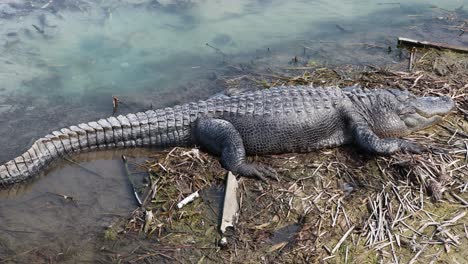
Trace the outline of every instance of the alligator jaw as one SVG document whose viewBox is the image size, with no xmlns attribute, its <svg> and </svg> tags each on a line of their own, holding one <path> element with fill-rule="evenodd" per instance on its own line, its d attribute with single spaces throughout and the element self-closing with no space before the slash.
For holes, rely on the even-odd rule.
<svg viewBox="0 0 468 264">
<path fill-rule="evenodd" d="M 440 97 L 423 97 L 417 98 L 413 105 L 417 113 L 422 116 L 426 118 L 430 118 L 436 116 L 442 117 L 449 114 L 455 107 L 455 103 L 451 98 L 446 96 Z"/>
</svg>

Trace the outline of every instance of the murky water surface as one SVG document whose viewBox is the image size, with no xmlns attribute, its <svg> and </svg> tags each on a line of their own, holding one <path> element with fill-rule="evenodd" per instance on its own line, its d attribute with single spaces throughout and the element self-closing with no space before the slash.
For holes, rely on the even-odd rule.
<svg viewBox="0 0 468 264">
<path fill-rule="evenodd" d="M 363 0 L 349 1 L 210 0 L 188 1 L 111 0 L 91 1 L 34 1 L 9 0 L 0 2 L 0 162 L 7 161 L 28 148 L 33 140 L 57 128 L 110 115 L 112 111 L 112 95 L 118 96 L 122 101 L 120 112 L 124 113 L 165 106 L 204 98 L 224 90 L 222 78 L 244 67 L 279 66 L 286 67 L 293 57 L 320 63 L 385 64 L 399 58 L 397 53 L 388 53 L 389 46 L 395 50 L 397 36 L 413 37 L 457 44 L 466 44 L 468 36 L 450 32 L 447 28 L 428 28 L 426 22 L 445 17 L 448 11 L 467 5 L 467 1 L 413 1 L 396 2 Z M 89 160 L 81 164 L 101 172 L 102 178 L 70 163 L 61 162 L 42 177 L 13 190 L 1 191 L 0 196 L 0 255 L 11 256 L 45 244 L 55 254 L 72 250 L 86 252 L 77 255 L 76 260 L 92 260 L 97 235 L 113 217 L 129 213 L 135 206 L 119 158 L 102 157 L 85 154 L 81 158 Z M 60 195 L 72 196 L 73 200 L 65 199 Z M 369 43 L 375 46 L 370 48 L 362 43 Z"/>
<path fill-rule="evenodd" d="M 102 237 L 104 229 L 122 217 L 126 217 L 137 205 L 121 159 L 122 151 L 102 151 L 93 153 L 76 155 L 71 162 L 67 161 L 59 162 L 33 180 L 0 192 L 0 256 L 8 260 L 8 256 L 17 256 L 11 260 L 22 262 L 30 259 L 36 255 L 38 260 L 50 255 L 55 260 L 60 260 L 60 253 L 67 260 L 92 261 L 94 253 L 98 247 L 97 241 Z M 124 153 L 134 157 L 143 157 L 150 154 L 146 151 L 132 150 Z M 142 162 L 142 158 L 127 158 L 133 162 Z M 134 177 L 139 178 L 138 171 L 135 167 L 132 172 L 136 173 Z"/>
</svg>

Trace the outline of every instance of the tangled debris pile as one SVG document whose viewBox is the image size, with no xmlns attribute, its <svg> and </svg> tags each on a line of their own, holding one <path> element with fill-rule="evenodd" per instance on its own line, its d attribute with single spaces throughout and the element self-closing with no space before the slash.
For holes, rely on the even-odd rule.
<svg viewBox="0 0 468 264">
<path fill-rule="evenodd" d="M 307 154 L 289 154 L 251 158 L 276 167 L 281 177 L 280 182 L 263 183 L 254 179 L 239 179 L 240 205 L 239 220 L 232 235 L 222 240 L 218 228 L 226 173 L 215 158 L 199 151 L 180 148 L 158 154 L 141 167 L 150 171 L 151 178 L 149 198 L 142 208 L 135 211 L 130 219 L 114 224 L 106 232 L 108 256 L 111 260 L 138 263 L 146 261 L 215 262 L 271 262 L 292 263 L 305 262 L 352 263 L 360 262 L 409 263 L 462 262 L 467 258 L 468 232 L 466 225 L 468 177 L 468 74 L 465 69 L 468 64 L 468 56 L 433 50 L 422 50 L 415 53 L 413 71 L 405 72 L 405 62 L 386 69 L 367 67 L 363 70 L 350 67 L 303 70 L 287 70 L 280 74 L 270 75 L 259 81 L 258 74 L 250 76 L 246 80 L 268 86 L 285 84 L 344 85 L 360 84 L 369 87 L 389 86 L 409 89 L 416 94 L 450 95 L 457 103 L 457 111 L 441 125 L 412 135 L 408 138 L 424 144 L 431 150 L 421 155 L 400 154 L 390 157 L 374 157 L 364 156 L 351 147 L 321 150 Z M 177 208 L 178 202 L 196 191 L 202 197 L 181 208 Z M 137 248 L 130 247 L 132 238 L 140 242 Z M 226 81 L 233 85 L 245 77 Z"/>
</svg>

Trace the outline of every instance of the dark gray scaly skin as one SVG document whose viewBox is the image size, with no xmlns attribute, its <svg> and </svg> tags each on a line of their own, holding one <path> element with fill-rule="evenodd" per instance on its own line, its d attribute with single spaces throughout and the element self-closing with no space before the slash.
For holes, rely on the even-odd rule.
<svg viewBox="0 0 468 264">
<path fill-rule="evenodd" d="M 253 176 L 264 180 L 266 176 L 275 176 L 274 170 L 266 166 L 247 162 L 246 155 L 298 152 L 308 152 L 316 149 L 347 144 L 355 144 L 367 152 L 382 155 L 389 155 L 399 151 L 413 153 L 420 153 L 424 148 L 412 142 L 397 138 L 437 123 L 454 108 L 454 102 L 448 97 L 417 97 L 408 92 L 394 89 L 362 89 L 358 87 L 349 87 L 341 89 L 336 87 L 318 88 L 303 86 L 280 87 L 229 97 L 222 97 L 166 108 L 104 119 L 62 129 L 36 141 L 29 150 L 22 155 L 0 166 L 0 185 L 9 185 L 29 178 L 45 167 L 52 161 L 62 156 L 88 150 L 124 147 L 146 147 L 199 146 L 220 157 L 223 167 L 243 176 Z"/>
</svg>

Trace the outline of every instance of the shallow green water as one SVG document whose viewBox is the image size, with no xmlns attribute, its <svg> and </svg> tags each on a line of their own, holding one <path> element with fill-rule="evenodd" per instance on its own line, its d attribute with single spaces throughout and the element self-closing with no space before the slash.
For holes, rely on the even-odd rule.
<svg viewBox="0 0 468 264">
<path fill-rule="evenodd" d="M 151 1 L 99 1 L 99 5 L 86 2 L 80 5 L 81 11 L 63 9 L 53 13 L 47 9 L 39 9 L 20 17 L 15 17 L 3 22 L 2 31 L 18 35 L 4 38 L 2 57 L 4 62 L 1 66 L 3 89 L 23 93 L 75 101 L 99 95 L 142 93 L 149 90 L 171 89 L 192 79 L 200 78 L 200 74 L 209 70 L 215 70 L 219 61 L 232 60 L 269 48 L 295 54 L 300 40 L 314 40 L 350 32 L 368 32 L 408 25 L 417 21 L 418 16 L 425 18 L 444 14 L 437 7 L 453 9 L 463 5 L 463 1 L 447 1 L 441 6 L 440 1 L 408 1 L 404 4 L 386 3 L 379 4 L 372 0 L 352 1 L 254 1 L 250 0 L 232 1 L 209 0 L 205 1 L 194 1 L 190 4 L 166 5 L 144 4 Z M 45 34 L 38 32 L 30 25 L 37 25 Z M 222 53 L 206 45 L 206 43 L 218 48 Z"/>
<path fill-rule="evenodd" d="M 243 75 L 242 68 L 260 72 L 269 67 L 288 67 L 293 56 L 299 56 L 300 66 L 312 62 L 323 64 L 385 64 L 402 58 L 395 49 L 397 36 L 411 37 L 455 44 L 466 44 L 468 37 L 449 30 L 444 24 L 451 11 L 468 3 L 467 1 L 431 1 L 413 0 L 404 2 L 360 0 L 352 1 L 305 1 L 255 0 L 223 1 L 219 0 L 187 1 L 104 0 L 100 1 L 35 1 L 9 0 L 0 3 L 0 149 L 0 161 L 9 160 L 29 147 L 33 139 L 44 135 L 53 129 L 110 115 L 112 111 L 112 95 L 117 95 L 125 104 L 120 108 L 121 113 L 165 106 L 205 98 L 225 89 L 224 78 Z M 14 195 L 7 192 L 2 193 L 0 209 L 0 229 L 10 230 L 8 238 L 1 243 L 2 254 L 13 255 L 46 242 L 54 245 L 50 247 L 53 254 L 66 249 L 68 240 L 75 250 L 80 250 L 83 229 L 89 233 L 91 241 L 84 247 L 89 251 L 82 259 L 91 259 L 96 234 L 102 230 L 101 215 L 128 212 L 134 207 L 125 180 L 117 167 L 119 163 L 100 161 L 91 165 L 113 172 L 116 182 L 92 178 L 65 164 L 65 168 L 52 170 L 49 174 Z M 50 197 L 50 193 L 76 193 L 77 198 L 88 195 L 87 199 L 101 202 L 85 204 L 83 208 L 77 209 Z M 29 201 L 37 196 L 46 197 L 43 203 L 54 208 L 49 210 L 32 209 Z M 65 224 L 77 218 L 82 219 L 77 225 Z M 366 48 L 361 43 L 374 44 L 377 48 Z M 96 183 L 94 188 L 90 188 L 90 181 Z M 388 53 L 389 45 L 394 52 Z"/>
</svg>

